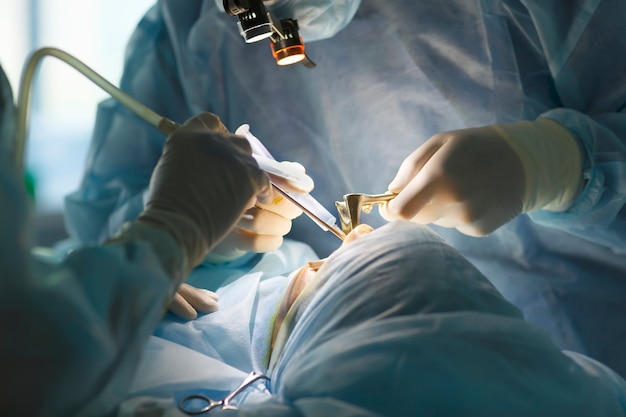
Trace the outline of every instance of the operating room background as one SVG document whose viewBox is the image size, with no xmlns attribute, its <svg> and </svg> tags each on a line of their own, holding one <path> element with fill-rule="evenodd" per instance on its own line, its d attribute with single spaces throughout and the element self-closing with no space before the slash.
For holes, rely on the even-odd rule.
<svg viewBox="0 0 626 417">
<path fill-rule="evenodd" d="M 26 168 L 33 180 L 36 221 L 36 244 L 48 246 L 66 236 L 63 220 L 63 197 L 76 188 L 80 180 L 95 119 L 97 103 L 108 96 L 103 91 L 66 64 L 52 57 L 45 57 L 41 63 L 33 85 L 28 142 L 26 153 Z M 122 72 L 125 46 L 135 26 L 155 0 L 2 0 L 0 19 L 0 62 L 10 81 L 16 102 L 22 68 L 30 53 L 43 46 L 57 47 L 74 55 L 117 86 Z"/>
</svg>

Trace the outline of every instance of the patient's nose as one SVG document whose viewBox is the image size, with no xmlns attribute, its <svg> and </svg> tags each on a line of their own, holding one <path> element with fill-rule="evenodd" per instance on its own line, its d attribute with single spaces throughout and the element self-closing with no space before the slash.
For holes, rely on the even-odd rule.
<svg viewBox="0 0 626 417">
<path fill-rule="evenodd" d="M 360 224 L 357 226 L 351 231 L 349 233 L 344 240 L 341 246 L 342 247 L 350 242 L 351 242 L 373 231 L 372 227 L 366 224 Z"/>
</svg>

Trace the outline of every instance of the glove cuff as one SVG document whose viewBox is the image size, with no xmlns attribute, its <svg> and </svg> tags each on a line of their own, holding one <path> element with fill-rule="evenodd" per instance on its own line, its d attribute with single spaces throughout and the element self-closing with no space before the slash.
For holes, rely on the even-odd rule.
<svg viewBox="0 0 626 417">
<path fill-rule="evenodd" d="M 166 305 L 169 305 L 179 285 L 186 277 L 188 272 L 184 266 L 185 262 L 182 248 L 172 235 L 162 228 L 142 221 L 136 220 L 136 221 L 125 223 L 117 234 L 104 243 L 108 245 L 113 244 L 122 244 L 134 242 L 143 241 L 149 244 L 164 270 L 173 283 Z"/>
<path fill-rule="evenodd" d="M 183 250 L 184 261 L 183 266 L 186 275 L 195 267 L 200 264 L 207 253 L 209 249 L 209 244 L 206 239 L 199 226 L 193 221 L 186 216 L 168 211 L 152 208 L 147 208 L 139 217 L 138 221 L 144 221 L 160 227 L 166 230 L 179 244 Z"/>
<path fill-rule="evenodd" d="M 515 151 L 521 159 L 526 176 L 525 193 L 522 212 L 528 212 L 543 209 L 556 212 L 561 212 L 567 210 L 580 190 L 582 179 L 582 155 L 577 139 L 565 128 L 555 121 L 543 118 L 533 122 L 525 121 L 509 124 L 498 124 L 494 126 Z"/>
<path fill-rule="evenodd" d="M 143 211 L 137 220 L 125 223 L 117 234 L 105 242 L 105 244 L 120 244 L 141 241 L 145 241 L 150 245 L 164 270 L 173 281 L 172 291 L 168 298 L 167 305 L 171 302 L 180 284 L 186 279 L 193 268 L 200 264 L 207 253 L 209 245 L 199 228 L 196 224 L 185 216 L 163 210 L 149 208 Z"/>
</svg>

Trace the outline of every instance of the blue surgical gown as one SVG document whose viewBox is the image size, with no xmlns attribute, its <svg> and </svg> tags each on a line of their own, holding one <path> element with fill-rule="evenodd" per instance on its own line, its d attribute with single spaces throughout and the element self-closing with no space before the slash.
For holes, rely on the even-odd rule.
<svg viewBox="0 0 626 417">
<path fill-rule="evenodd" d="M 8 416 L 110 416 L 125 396 L 146 342 L 163 315 L 173 284 L 161 267 L 150 246 L 146 242 L 79 248 L 62 261 L 41 251 L 31 253 L 32 218 L 29 214 L 29 205 L 22 182 L 17 180 L 10 153 L 0 151 L 0 205 L 2 212 L 0 229 L 0 414 Z"/>
<path fill-rule="evenodd" d="M 441 131 L 542 117 L 552 118 L 574 132 L 584 150 L 585 188 L 568 211 L 559 214 L 540 211 L 519 216 L 486 238 L 477 239 L 443 228 L 435 229 L 484 273 L 509 300 L 519 307 L 527 319 L 546 328 L 560 347 L 591 355 L 626 376 L 626 359 L 622 348 L 626 343 L 626 142 L 626 55 L 626 3 L 618 0 L 577 0 L 566 2 L 497 0 L 396 1 L 391 8 L 387 2 L 364 0 L 350 23 L 334 37 L 306 44 L 309 57 L 318 65 L 313 70 L 300 65 L 278 68 L 266 43 L 246 44 L 237 31 L 236 20 L 217 8 L 215 0 L 193 1 L 161 0 L 144 16 L 129 42 L 121 87 L 160 114 L 180 123 L 201 111 L 215 112 L 232 131 L 245 122 L 277 158 L 301 162 L 317 184 L 313 194 L 329 209 L 348 192 L 379 193 L 385 191 L 402 160 L 430 136 Z M 142 209 L 150 174 L 160 154 L 164 136 L 114 101 L 105 101 L 99 107 L 94 136 L 82 185 L 66 201 L 70 233 L 85 243 L 106 238 Z M 296 221 L 290 236 L 310 243 L 322 257 L 338 246 L 339 242 L 303 216 Z M 363 219 L 376 227 L 383 222 L 374 215 Z"/>
<path fill-rule="evenodd" d="M 12 91 L 7 77 L 0 66 L 0 151 L 6 151 L 10 149 L 10 140 L 14 137 L 16 126 L 16 109 L 14 104 Z"/>
<path fill-rule="evenodd" d="M 150 246 L 143 242 L 76 249 L 66 260 L 48 250 L 33 249 L 33 220 L 31 202 L 26 195 L 22 177 L 18 174 L 10 147 L 15 134 L 15 110 L 10 86 L 0 66 L 0 415 L 54 417 L 111 415 L 125 396 L 145 343 L 162 316 L 173 285 L 162 269 Z M 164 240 L 176 245 L 171 237 L 161 236 Z"/>
</svg>

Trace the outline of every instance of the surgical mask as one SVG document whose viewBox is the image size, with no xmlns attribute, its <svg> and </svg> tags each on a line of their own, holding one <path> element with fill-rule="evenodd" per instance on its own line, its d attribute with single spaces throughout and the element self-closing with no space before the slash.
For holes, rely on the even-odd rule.
<svg viewBox="0 0 626 417">
<path fill-rule="evenodd" d="M 288 18 L 297 20 L 300 29 L 299 32 L 305 42 L 310 42 L 330 38 L 346 27 L 352 19 L 362 0 L 272 0 L 263 2 L 270 12 L 279 19 Z"/>
</svg>

